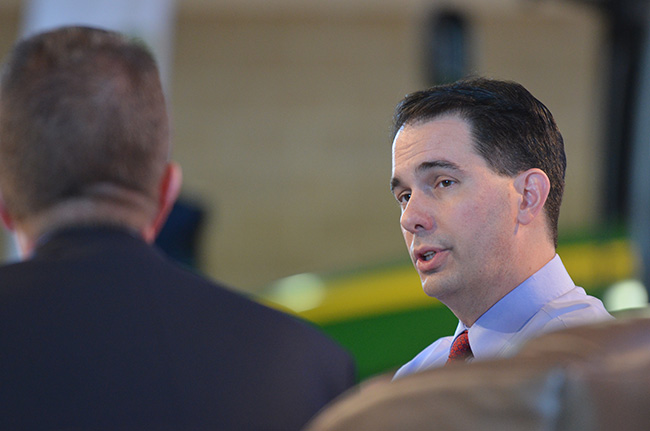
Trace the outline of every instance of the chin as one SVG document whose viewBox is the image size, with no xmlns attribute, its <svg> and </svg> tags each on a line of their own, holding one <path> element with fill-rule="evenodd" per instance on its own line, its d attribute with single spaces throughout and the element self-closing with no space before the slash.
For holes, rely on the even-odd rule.
<svg viewBox="0 0 650 431">
<path fill-rule="evenodd" d="M 450 283 L 450 280 L 438 279 L 440 278 L 432 279 L 430 275 L 422 280 L 422 288 L 425 294 L 430 297 L 440 300 L 442 303 L 444 297 L 448 296 L 458 289 L 454 288 L 454 283 Z"/>
<path fill-rule="evenodd" d="M 430 297 L 434 298 L 438 298 L 438 297 L 440 293 L 440 286 L 429 281 L 430 282 L 423 282 L 422 284 L 422 288 L 425 294 Z"/>
</svg>

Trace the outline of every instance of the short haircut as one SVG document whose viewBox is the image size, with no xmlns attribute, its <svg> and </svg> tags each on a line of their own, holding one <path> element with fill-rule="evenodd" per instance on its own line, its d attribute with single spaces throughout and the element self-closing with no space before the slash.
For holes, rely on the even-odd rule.
<svg viewBox="0 0 650 431">
<path fill-rule="evenodd" d="M 447 114 L 457 115 L 469 123 L 475 149 L 496 173 L 512 177 L 530 168 L 540 168 L 549 178 L 551 187 L 545 206 L 549 230 L 553 243 L 557 246 L 559 215 L 565 181 L 566 159 L 562 136 L 550 111 L 519 83 L 495 80 L 478 77 L 433 87 L 407 95 L 396 107 L 393 121 L 392 136 L 393 140 L 403 126 L 429 121 Z"/>
<path fill-rule="evenodd" d="M 140 43 L 114 32 L 86 27 L 65 27 L 27 38 L 16 45 L 3 68 L 0 84 L 0 183 L 6 208 L 18 220 L 34 215 L 69 199 L 94 201 L 110 198 L 92 191 L 107 185 L 143 195 L 153 208 L 156 204 L 157 188 L 169 156 L 170 147 L 169 124 L 165 101 L 156 63 L 149 51 Z"/>
</svg>

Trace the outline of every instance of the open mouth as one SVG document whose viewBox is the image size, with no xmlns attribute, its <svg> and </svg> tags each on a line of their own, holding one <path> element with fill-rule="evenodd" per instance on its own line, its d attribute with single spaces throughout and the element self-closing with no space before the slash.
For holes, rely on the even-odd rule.
<svg viewBox="0 0 650 431">
<path fill-rule="evenodd" d="M 422 253 L 421 259 L 425 261 L 428 261 L 432 259 L 436 254 L 437 253 L 433 251 L 429 251 L 423 254 Z"/>
</svg>

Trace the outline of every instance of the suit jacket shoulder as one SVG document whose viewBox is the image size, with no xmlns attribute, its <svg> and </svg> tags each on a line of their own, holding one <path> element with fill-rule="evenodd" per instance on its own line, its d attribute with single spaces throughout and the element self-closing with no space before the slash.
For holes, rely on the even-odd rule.
<svg viewBox="0 0 650 431">
<path fill-rule="evenodd" d="M 348 354 L 334 342 L 307 323 L 256 302 L 232 290 L 182 268 L 137 238 L 115 229 L 81 229 L 50 238 L 31 260 L 0 268 L 0 339 L 2 363 L 0 393 L 0 429 L 51 429 L 62 428 L 123 429 L 196 429 L 247 430 L 298 429 L 329 401 L 354 384 L 354 367 Z"/>
</svg>

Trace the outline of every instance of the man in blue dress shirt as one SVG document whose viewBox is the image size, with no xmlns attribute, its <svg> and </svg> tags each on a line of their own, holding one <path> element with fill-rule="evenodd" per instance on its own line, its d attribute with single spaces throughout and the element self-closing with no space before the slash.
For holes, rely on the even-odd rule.
<svg viewBox="0 0 650 431">
<path fill-rule="evenodd" d="M 453 341 L 466 330 L 469 340 L 469 361 L 508 356 L 525 340 L 549 331 L 611 318 L 601 302 L 574 284 L 556 253 L 559 211 L 563 192 L 566 161 L 562 137 L 549 110 L 519 83 L 473 78 L 407 95 L 395 109 L 391 189 L 401 208 L 400 224 L 411 259 L 420 277 L 425 293 L 443 302 L 460 320 L 455 334 L 436 341 L 396 372 L 397 378 L 425 369 L 443 365 L 447 362 Z"/>
</svg>

